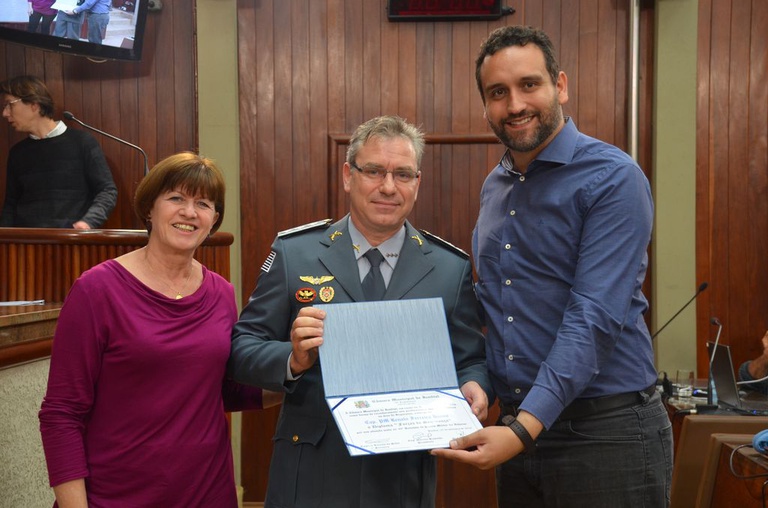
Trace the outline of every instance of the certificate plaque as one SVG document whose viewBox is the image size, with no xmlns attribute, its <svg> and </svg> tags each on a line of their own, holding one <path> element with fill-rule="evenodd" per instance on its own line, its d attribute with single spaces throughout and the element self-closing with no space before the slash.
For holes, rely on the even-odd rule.
<svg viewBox="0 0 768 508">
<path fill-rule="evenodd" d="M 324 323 L 324 343 L 319 350 L 326 399 L 350 454 L 361 455 L 419 450 L 448 447 L 450 439 L 470 433 L 482 427 L 459 390 L 442 299 L 402 300 L 316 305 L 327 313 Z"/>
</svg>

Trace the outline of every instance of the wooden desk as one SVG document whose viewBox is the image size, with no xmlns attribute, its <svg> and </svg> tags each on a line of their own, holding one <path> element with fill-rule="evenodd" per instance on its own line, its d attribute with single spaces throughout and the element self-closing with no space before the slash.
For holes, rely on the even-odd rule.
<svg viewBox="0 0 768 508">
<path fill-rule="evenodd" d="M 146 245 L 149 236 L 145 230 L 89 230 L 29 228 L 0 228 L 0 301 L 44 300 L 46 305 L 0 307 L 0 368 L 50 355 L 50 350 L 53 334 L 60 309 L 72 284 L 85 271 L 99 263 Z M 229 250 L 234 238 L 230 233 L 218 232 L 205 240 L 195 253 L 194 258 L 229 281 L 230 275 Z"/>
<path fill-rule="evenodd" d="M 733 474 L 730 467 L 730 461 L 732 453 L 740 445 L 724 443 L 721 450 L 711 506 L 721 508 L 736 507 L 740 508 L 765 507 L 768 499 L 768 459 L 751 448 L 740 448 L 733 456 L 733 468 L 738 477 Z M 744 476 L 753 478 L 740 478 Z"/>
<path fill-rule="evenodd" d="M 0 307 L 0 368 L 10 365 L 50 355 L 51 344 L 61 304 L 45 304 L 43 305 L 17 306 L 6 306 Z"/>
</svg>

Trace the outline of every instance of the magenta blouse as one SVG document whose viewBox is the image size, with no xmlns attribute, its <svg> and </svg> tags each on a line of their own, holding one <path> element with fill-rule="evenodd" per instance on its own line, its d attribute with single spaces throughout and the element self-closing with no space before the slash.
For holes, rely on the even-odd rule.
<svg viewBox="0 0 768 508">
<path fill-rule="evenodd" d="M 261 390 L 225 381 L 225 369 L 230 350 L 231 329 L 238 316 L 232 287 L 224 278 L 203 268 L 203 284 L 194 294 L 176 301 L 148 288 L 113 259 L 84 272 L 71 288 L 60 314 L 54 338 L 47 391 L 39 415 L 43 443 L 51 486 L 84 477 L 90 508 L 139 506 L 176 507 L 237 507 L 230 441 L 225 411 L 261 408 Z"/>
</svg>

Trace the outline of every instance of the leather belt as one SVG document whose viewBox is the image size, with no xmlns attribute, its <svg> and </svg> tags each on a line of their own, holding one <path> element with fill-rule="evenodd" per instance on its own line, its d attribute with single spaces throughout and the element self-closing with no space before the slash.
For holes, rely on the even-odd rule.
<svg viewBox="0 0 768 508">
<path fill-rule="evenodd" d="M 592 398 L 580 398 L 575 400 L 563 410 L 558 418 L 558 421 L 571 420 L 576 420 L 635 405 L 643 402 L 646 396 L 651 397 L 657 389 L 655 384 L 641 391 L 624 393 Z M 502 416 L 509 414 L 516 416 L 518 411 L 516 404 L 506 404 L 502 402 L 500 405 Z"/>
</svg>

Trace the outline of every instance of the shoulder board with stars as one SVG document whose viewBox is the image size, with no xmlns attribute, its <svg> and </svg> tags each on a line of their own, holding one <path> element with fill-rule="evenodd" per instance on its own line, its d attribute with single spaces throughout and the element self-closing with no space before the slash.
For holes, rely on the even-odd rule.
<svg viewBox="0 0 768 508">
<path fill-rule="evenodd" d="M 421 233 L 432 242 L 439 244 L 447 248 L 460 256 L 469 259 L 469 254 L 460 248 L 443 239 L 438 236 L 431 233 L 425 230 L 420 230 Z"/>
<path fill-rule="evenodd" d="M 330 218 L 306 224 L 286 230 L 282 231 L 277 234 L 278 237 L 283 238 L 302 232 L 308 231 L 322 227 L 328 227 L 333 221 L 333 219 Z"/>
</svg>

